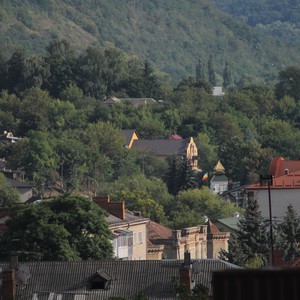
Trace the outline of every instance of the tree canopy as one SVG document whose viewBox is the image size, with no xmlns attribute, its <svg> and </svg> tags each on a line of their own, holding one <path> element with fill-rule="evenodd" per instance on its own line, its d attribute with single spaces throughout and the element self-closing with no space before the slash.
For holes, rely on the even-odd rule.
<svg viewBox="0 0 300 300">
<path fill-rule="evenodd" d="M 20 206 L 16 207 L 7 223 L 8 229 L 1 238 L 2 249 L 1 255 L 2 257 L 10 251 L 20 251 L 22 260 L 67 260 L 108 259 L 113 257 L 111 240 L 111 233 L 104 218 L 106 214 L 102 209 L 88 198 L 77 196 L 66 195 L 51 200 L 28 206 Z M 11 240 L 19 240 L 18 244 L 13 244 Z M 21 254 L 28 252 L 28 255 Z"/>
</svg>

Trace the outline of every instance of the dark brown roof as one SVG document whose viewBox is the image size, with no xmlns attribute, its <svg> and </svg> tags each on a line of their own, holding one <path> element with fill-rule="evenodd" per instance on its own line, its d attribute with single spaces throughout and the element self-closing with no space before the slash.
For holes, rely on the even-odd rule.
<svg viewBox="0 0 300 300">
<path fill-rule="evenodd" d="M 169 227 L 164 226 L 152 221 L 148 221 L 150 222 L 147 225 L 147 232 L 148 238 L 149 240 L 156 239 L 168 239 L 172 237 L 172 229 L 168 228 Z"/>
<path fill-rule="evenodd" d="M 122 133 L 125 138 L 125 141 L 126 145 L 129 145 L 130 142 L 135 132 L 136 134 L 135 130 L 131 129 L 125 129 L 127 130 L 122 130 Z"/>
<path fill-rule="evenodd" d="M 186 150 L 188 143 L 188 139 L 176 140 L 160 139 L 162 140 L 135 140 L 133 143 L 132 147 L 133 149 L 146 151 L 147 153 L 161 156 L 180 155 L 186 155 Z"/>
<path fill-rule="evenodd" d="M 175 260 L 124 261 L 114 260 L 116 261 L 87 261 L 65 262 L 28 262 L 24 263 L 30 269 L 30 277 L 27 285 L 18 285 L 16 300 L 33 300 L 33 293 L 37 293 L 39 299 L 48 299 L 50 292 L 58 294 L 62 294 L 62 300 L 74 299 L 74 295 L 85 294 L 87 300 L 95 300 L 108 299 L 112 297 L 123 297 L 127 299 L 131 299 L 143 290 L 148 300 L 157 299 L 176 299 L 174 288 L 173 278 L 178 278 L 179 274 L 179 269 L 183 261 Z M 236 268 L 238 267 L 216 259 L 204 259 L 191 262 L 196 266 L 200 274 L 194 276 L 195 283 L 201 283 L 211 288 L 212 271 Z M 113 279 L 110 289 L 106 290 L 100 289 L 90 290 L 88 282 L 100 269 Z M 7 268 L 9 265 L 0 263 L 0 267 Z"/>
</svg>

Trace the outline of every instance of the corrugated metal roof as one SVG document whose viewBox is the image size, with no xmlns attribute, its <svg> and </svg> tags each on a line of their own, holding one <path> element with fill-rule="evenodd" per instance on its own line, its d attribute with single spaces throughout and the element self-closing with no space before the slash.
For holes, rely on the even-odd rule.
<svg viewBox="0 0 300 300">
<path fill-rule="evenodd" d="M 129 299 L 136 296 L 142 290 L 148 299 L 175 299 L 175 292 L 173 279 L 179 277 L 179 268 L 183 262 L 182 260 L 170 260 L 152 261 L 148 261 L 87 261 L 65 262 L 25 262 L 30 270 L 30 278 L 27 285 L 17 288 L 17 300 L 32 300 L 33 294 L 38 293 L 38 299 L 47 299 L 42 297 L 51 293 L 62 294 L 62 300 L 68 300 L 71 294 L 74 300 L 74 294 L 85 294 L 87 300 L 95 300 L 108 299 L 111 297 L 122 297 Z M 203 259 L 201 260 L 192 260 L 192 266 L 194 266 L 194 276 L 195 283 L 202 283 L 211 289 L 212 272 L 218 270 L 225 270 L 239 267 L 232 265 L 220 260 L 212 259 Z M 100 269 L 104 270 L 112 279 L 112 283 L 110 289 L 106 290 L 93 290 L 89 289 L 88 280 Z M 3 267 L 7 267 L 7 264 L 0 264 Z"/>
</svg>

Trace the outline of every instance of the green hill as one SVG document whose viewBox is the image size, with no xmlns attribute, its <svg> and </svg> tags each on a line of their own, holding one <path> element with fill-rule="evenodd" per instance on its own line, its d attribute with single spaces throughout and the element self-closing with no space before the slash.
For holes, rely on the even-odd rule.
<svg viewBox="0 0 300 300">
<path fill-rule="evenodd" d="M 229 61 L 237 79 L 245 76 L 257 80 L 273 80 L 284 66 L 300 64 L 300 54 L 297 50 L 270 36 L 253 29 L 245 24 L 222 12 L 208 0 L 108 0 L 26 0 L 22 1 L 10 0 L 0 1 L 0 34 L 1 42 L 0 49 L 5 55 L 9 55 L 17 48 L 22 48 L 30 52 L 43 52 L 51 40 L 65 38 L 79 50 L 84 49 L 91 44 L 104 46 L 111 43 L 131 55 L 136 55 L 151 62 L 163 74 L 169 74 L 175 79 L 195 74 L 195 66 L 200 56 L 204 61 L 212 54 L 215 60 L 215 69 L 221 79 L 225 63 Z"/>
<path fill-rule="evenodd" d="M 214 0 L 217 6 L 224 11 L 243 21 L 247 24 L 259 30 L 273 35 L 299 48 L 300 48 L 300 5 L 299 1 L 291 0 L 267 0 L 263 1 L 259 0 Z"/>
</svg>

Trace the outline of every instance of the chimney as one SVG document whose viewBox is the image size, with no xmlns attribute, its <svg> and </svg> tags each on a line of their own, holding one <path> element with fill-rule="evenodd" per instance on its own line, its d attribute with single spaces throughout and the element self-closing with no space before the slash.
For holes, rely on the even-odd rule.
<svg viewBox="0 0 300 300">
<path fill-rule="evenodd" d="M 16 298 L 16 274 L 14 269 L 5 269 L 7 270 L 3 270 L 2 275 L 2 300 L 15 300 Z"/>
<path fill-rule="evenodd" d="M 125 203 L 124 201 L 120 202 L 110 202 L 110 200 L 109 196 L 103 197 L 99 196 L 95 196 L 94 198 L 93 196 L 93 201 L 98 204 L 98 205 L 109 213 L 120 219 L 125 220 Z"/>
<path fill-rule="evenodd" d="M 184 254 L 184 262 L 180 268 L 179 271 L 180 284 L 187 287 L 189 291 L 190 290 L 191 291 L 193 287 L 192 275 L 191 262 L 190 257 L 190 253 L 186 251 Z"/>
<path fill-rule="evenodd" d="M 269 258 L 269 266 L 278 267 L 276 268 L 280 267 L 281 269 L 282 265 L 282 254 L 283 256 L 282 250 L 276 249 L 274 249 L 273 252 L 273 256 L 272 258 L 272 254 L 270 251 Z M 274 256 L 274 264 L 272 260 L 273 259 Z"/>
</svg>

